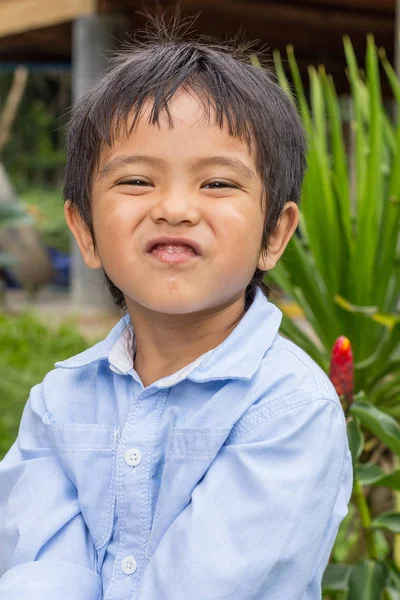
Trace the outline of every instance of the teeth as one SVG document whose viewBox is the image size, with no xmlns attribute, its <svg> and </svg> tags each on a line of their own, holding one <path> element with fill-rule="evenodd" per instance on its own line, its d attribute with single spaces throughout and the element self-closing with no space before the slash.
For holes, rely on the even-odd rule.
<svg viewBox="0 0 400 600">
<path fill-rule="evenodd" d="M 158 244 L 152 249 L 154 250 L 158 248 L 161 248 L 168 253 L 180 253 L 187 252 L 188 250 L 194 253 L 194 249 L 189 246 L 185 245 L 170 245 Z"/>
</svg>

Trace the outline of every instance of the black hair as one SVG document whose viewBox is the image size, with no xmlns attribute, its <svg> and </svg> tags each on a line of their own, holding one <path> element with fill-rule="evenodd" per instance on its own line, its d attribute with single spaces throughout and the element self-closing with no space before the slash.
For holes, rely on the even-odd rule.
<svg viewBox="0 0 400 600">
<path fill-rule="evenodd" d="M 154 28 L 140 40 L 140 31 L 120 50 L 111 57 L 108 71 L 74 106 L 68 126 L 66 140 L 67 160 L 63 193 L 64 201 L 69 200 L 88 228 L 95 244 L 91 210 L 91 193 L 92 179 L 103 148 L 107 145 L 111 146 L 120 127 L 124 126 L 129 133 L 133 130 L 145 102 L 151 99 L 152 107 L 149 119 L 150 124 L 158 124 L 160 113 L 165 111 L 173 127 L 167 104 L 178 89 L 187 89 L 202 101 L 209 118 L 212 113 L 219 127 L 227 126 L 229 134 L 239 138 L 255 151 L 257 169 L 263 181 L 263 196 L 266 200 L 264 226 L 260 249 L 267 253 L 269 237 L 277 225 L 286 201 L 299 202 L 302 182 L 306 165 L 306 139 L 304 130 L 296 108 L 279 85 L 273 72 L 266 64 L 261 66 L 253 65 L 250 57 L 252 44 L 236 41 L 220 42 L 212 38 L 194 35 L 187 27 L 187 20 L 174 15 L 168 23 L 163 14 L 148 15 Z M 264 280 L 265 272 L 257 268 L 245 291 L 247 308 L 253 299 L 258 286 L 268 299 L 271 292 Z M 104 272 L 105 278 L 116 305 L 121 308 L 126 308 L 124 296 Z"/>
</svg>

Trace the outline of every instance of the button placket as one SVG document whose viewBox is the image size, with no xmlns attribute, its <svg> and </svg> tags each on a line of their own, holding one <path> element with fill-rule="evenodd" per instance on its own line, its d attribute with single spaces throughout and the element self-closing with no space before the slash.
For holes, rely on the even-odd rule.
<svg viewBox="0 0 400 600">
<path fill-rule="evenodd" d="M 122 430 L 119 448 L 120 452 L 118 457 L 117 498 L 119 509 L 120 527 L 124 532 L 119 541 L 118 552 L 114 562 L 112 578 L 104 600 L 111 600 L 115 595 L 118 587 L 128 581 L 126 577 L 118 576 L 118 572 L 128 576 L 137 583 L 136 579 L 140 571 L 140 562 L 136 563 L 135 555 L 141 554 L 147 540 L 149 523 L 147 493 L 149 460 L 148 456 L 151 456 L 152 440 L 169 391 L 153 389 L 142 390 L 134 399 L 125 424 Z M 135 443 L 135 439 L 139 447 L 128 447 L 129 442 Z M 150 397 L 152 399 L 144 406 L 142 399 Z M 127 465 L 131 467 L 139 466 L 138 470 L 128 469 Z M 129 477 L 129 473 L 133 474 L 136 470 L 137 477 Z M 145 495 L 143 490 L 147 491 Z"/>
</svg>

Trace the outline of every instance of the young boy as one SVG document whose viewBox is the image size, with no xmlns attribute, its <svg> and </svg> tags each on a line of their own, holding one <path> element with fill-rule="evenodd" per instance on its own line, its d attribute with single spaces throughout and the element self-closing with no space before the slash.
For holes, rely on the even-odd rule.
<svg viewBox="0 0 400 600">
<path fill-rule="evenodd" d="M 352 469 L 342 406 L 328 377 L 305 352 L 279 334 L 282 313 L 271 301 L 262 276 L 276 265 L 297 225 L 299 196 L 305 164 L 305 137 L 294 107 L 266 69 L 253 67 L 244 51 L 163 33 L 122 53 L 106 76 L 77 104 L 68 129 L 64 214 L 88 268 L 102 268 L 116 303 L 127 312 L 104 340 L 82 353 L 60 363 L 32 390 L 22 416 L 18 437 L 0 465 L 0 599 L 5 600 L 321 600 L 321 580 L 341 521 L 347 513 L 352 487 Z"/>
</svg>

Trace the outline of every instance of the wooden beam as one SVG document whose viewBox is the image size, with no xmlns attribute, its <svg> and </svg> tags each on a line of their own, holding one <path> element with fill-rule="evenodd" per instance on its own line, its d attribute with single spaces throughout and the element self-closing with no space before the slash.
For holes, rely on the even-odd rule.
<svg viewBox="0 0 400 600">
<path fill-rule="evenodd" d="M 182 0 L 181 5 L 185 12 L 189 9 L 195 11 L 201 10 L 205 14 L 212 15 L 216 18 L 240 18 L 244 23 L 251 20 L 256 21 L 262 21 L 267 25 L 272 23 L 283 30 L 290 23 L 295 23 L 300 32 L 307 37 L 323 31 L 329 35 L 360 32 L 387 33 L 394 30 L 394 25 L 392 17 L 386 14 L 371 14 L 355 10 L 350 12 L 341 10 L 337 7 L 323 5 L 305 6 L 292 0 L 281 3 L 272 0 L 261 3 L 254 0 L 247 1 L 239 0 L 232 0 L 224 2 L 215 2 L 215 0 Z"/>
<path fill-rule="evenodd" d="M 307 1 L 299 0 L 294 0 L 296 4 L 305 4 L 303 5 L 311 4 L 323 7 L 339 7 L 350 11 L 355 9 L 367 11 L 373 13 L 388 13 L 395 14 L 395 6 L 396 0 L 305 0 Z"/>
<path fill-rule="evenodd" d="M 53 0 L 0 0 L 0 38 L 13 34 L 21 33 L 25 31 L 48 27 L 60 23 L 73 20 L 80 16 L 96 13 L 97 4 L 97 0 L 64 0 L 64 2 Z"/>
</svg>

